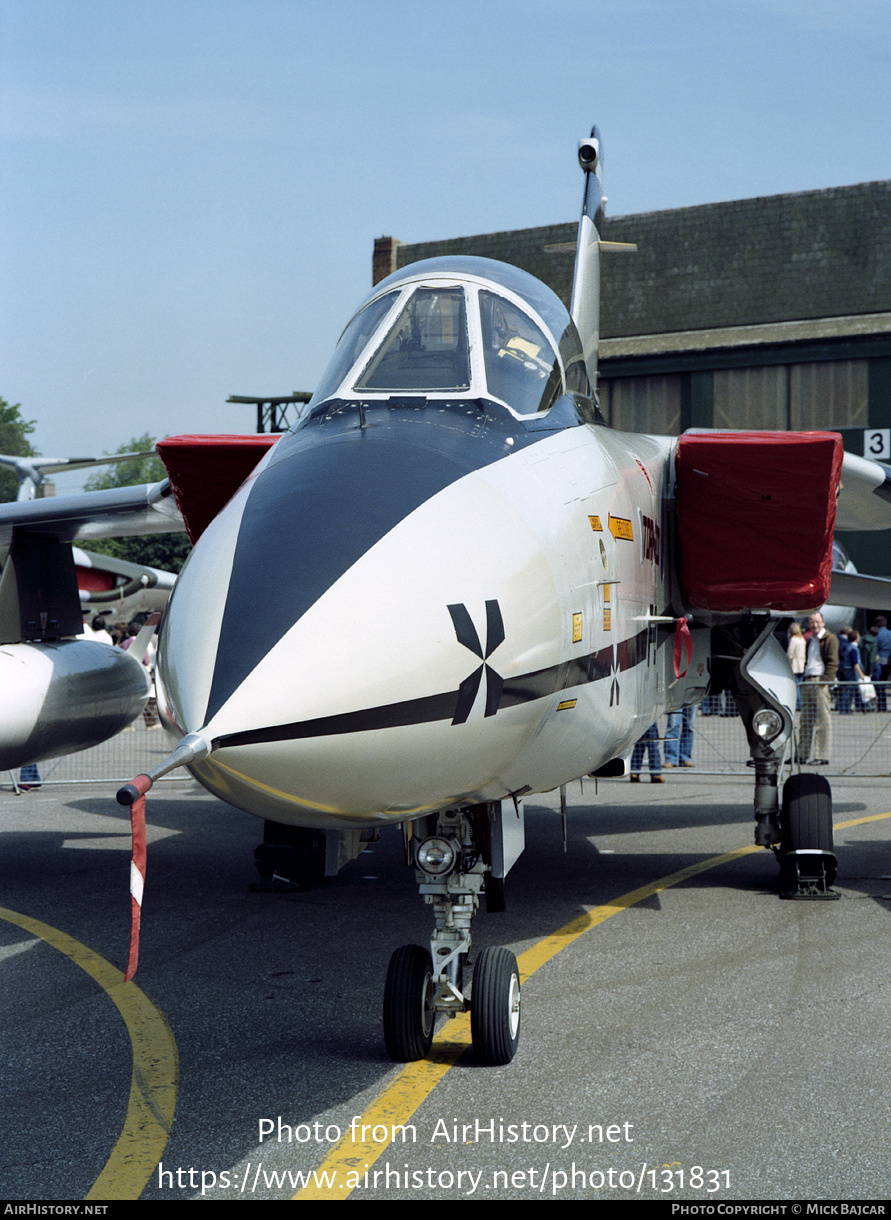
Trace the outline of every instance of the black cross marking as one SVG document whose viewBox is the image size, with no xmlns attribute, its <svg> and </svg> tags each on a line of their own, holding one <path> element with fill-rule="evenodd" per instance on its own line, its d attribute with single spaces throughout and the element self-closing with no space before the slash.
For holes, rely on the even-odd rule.
<svg viewBox="0 0 891 1220">
<path fill-rule="evenodd" d="M 505 680 L 486 661 L 505 639 L 504 624 L 498 600 L 487 600 L 486 605 L 486 647 L 484 653 L 476 629 L 464 604 L 448 605 L 458 641 L 484 662 L 459 686 L 452 724 L 465 723 L 478 693 L 484 671 L 486 676 L 486 691 L 485 716 L 494 715 L 498 709 Z"/>
</svg>

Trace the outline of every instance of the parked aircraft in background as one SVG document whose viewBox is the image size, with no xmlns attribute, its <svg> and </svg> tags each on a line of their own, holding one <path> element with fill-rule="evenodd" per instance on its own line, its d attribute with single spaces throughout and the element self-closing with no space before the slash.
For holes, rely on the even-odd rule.
<svg viewBox="0 0 891 1220">
<path fill-rule="evenodd" d="M 74 558 L 83 609 L 113 612 L 117 621 L 129 621 L 135 614 L 163 609 L 175 582 L 175 575 L 155 568 L 88 552 L 75 547 Z M 85 469 L 97 466 L 154 457 L 154 451 L 85 458 L 66 458 L 26 457 L 0 454 L 0 465 L 7 466 L 16 473 L 18 481 L 17 502 L 35 500 L 39 489 L 46 487 L 46 475 Z"/>
<path fill-rule="evenodd" d="M 820 609 L 828 630 L 834 634 L 853 625 L 857 611 L 856 607 L 837 605 L 827 603 Z M 834 539 L 833 544 L 833 572 L 857 574 L 857 569 L 839 542 Z"/>
<path fill-rule="evenodd" d="M 173 578 L 167 573 L 90 554 L 71 547 L 71 538 L 135 534 L 184 529 L 166 483 L 148 491 L 142 486 L 61 498 L 28 499 L 0 507 L 0 563 L 0 771 L 75 752 L 104 741 L 133 721 L 141 713 L 149 693 L 145 671 L 133 646 L 129 652 L 79 637 L 83 624 L 81 581 L 87 604 L 115 609 L 116 618 L 166 599 Z M 104 513 L 102 528 L 90 524 L 95 512 Z M 104 600 L 88 601 L 97 594 Z"/>
<path fill-rule="evenodd" d="M 772 637 L 777 617 L 819 607 L 829 596 L 836 503 L 848 528 L 891 527 L 883 466 L 860 459 L 849 463 L 835 434 L 696 433 L 677 438 L 620 434 L 603 426 L 592 389 L 596 382 L 602 194 L 597 130 L 578 147 L 585 188 L 570 312 L 546 286 L 514 267 L 479 258 L 454 257 L 415 263 L 378 284 L 348 324 L 316 392 L 293 430 L 272 445 L 270 438 L 180 438 L 158 446 L 195 545 L 170 600 L 158 647 L 158 710 L 177 747 L 166 762 L 124 789 L 118 798 L 139 808 L 152 780 L 183 764 L 215 795 L 266 820 L 272 831 L 334 872 L 383 824 L 401 823 L 420 888 L 436 922 L 429 946 L 405 945 L 393 953 L 384 990 L 386 1048 L 396 1060 L 420 1059 L 429 1051 L 436 1017 L 470 1009 L 474 1048 L 484 1063 L 508 1063 L 520 1035 L 520 984 L 515 957 L 503 948 L 478 953 L 469 994 L 464 977 L 472 918 L 483 895 L 491 908 L 502 902 L 504 877 L 524 847 L 523 800 L 589 773 L 618 774 L 634 743 L 661 713 L 701 700 L 716 661 L 745 724 L 755 779 L 755 840 L 780 858 L 781 890 L 789 896 L 828 896 L 835 872 L 829 788 L 822 776 L 800 772 L 778 787 L 793 728 L 795 685 L 784 652 Z M 133 499 L 89 504 L 83 498 L 38 518 L 0 509 L 0 541 L 13 528 L 23 556 L 94 530 L 114 531 L 102 518 L 137 511 Z M 161 485 L 143 490 L 140 513 L 172 524 Z M 784 544 L 789 517 L 797 521 L 795 554 Z"/>
<path fill-rule="evenodd" d="M 43 540 L 35 541 L 24 522 L 18 526 L 12 563 L 8 562 L 14 535 L 9 527 L 0 548 L 0 771 L 75 752 L 102 742 L 132 722 L 141 713 L 149 693 L 145 673 L 134 648 L 129 655 L 90 640 L 67 638 L 81 634 L 84 612 L 110 613 L 116 621 L 130 621 L 134 615 L 163 609 L 175 582 L 174 574 Z M 13 468 L 19 479 L 17 503 L 7 509 L 21 518 L 55 513 L 56 497 L 35 498 L 47 475 L 153 456 L 150 452 L 71 459 L 0 455 L 0 464 Z"/>
<path fill-rule="evenodd" d="M 18 480 L 17 502 L 36 498 L 38 489 L 45 484 L 47 475 L 89 468 L 94 466 L 111 464 L 154 456 L 152 452 L 142 453 L 120 454 L 86 458 L 54 458 L 35 456 L 26 457 L 0 454 L 0 464 L 9 467 L 16 473 Z"/>
<path fill-rule="evenodd" d="M 107 614 L 116 622 L 128 622 L 138 614 L 163 610 L 175 584 L 176 574 L 146 565 L 138 564 L 101 554 L 95 554 L 74 546 L 73 555 L 81 605 L 84 613 Z"/>
</svg>

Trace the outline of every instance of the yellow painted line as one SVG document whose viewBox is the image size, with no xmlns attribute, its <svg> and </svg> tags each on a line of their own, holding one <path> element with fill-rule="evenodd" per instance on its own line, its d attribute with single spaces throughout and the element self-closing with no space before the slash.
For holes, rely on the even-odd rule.
<svg viewBox="0 0 891 1220">
<path fill-rule="evenodd" d="M 455 1062 L 471 1046 L 469 1014 L 465 1013 L 449 1021 L 443 1031 L 449 1041 L 435 1041 L 429 1059 L 407 1064 L 393 1082 L 363 1113 L 357 1127 L 365 1125 L 371 1133 L 376 1125 L 396 1127 L 406 1124 Z M 543 939 L 518 957 L 518 964 L 522 983 L 569 945 L 616 914 L 688 879 L 737 858 L 766 850 L 753 844 L 693 864 L 590 910 Z M 348 1134 L 334 1147 L 315 1172 L 315 1183 L 303 1188 L 292 1197 L 296 1200 L 322 1199 L 331 1200 L 347 1198 L 364 1174 L 389 1146 L 389 1142 L 353 1141 Z M 891 817 L 889 812 L 834 824 L 839 829 Z"/>
<path fill-rule="evenodd" d="M 871 815 L 842 822 L 834 822 L 834 829 L 842 829 L 877 821 L 891 818 L 891 812 L 881 814 Z"/>
<path fill-rule="evenodd" d="M 470 1013 L 463 1013 L 449 1021 L 444 1033 L 450 1034 L 449 1041 L 436 1041 L 428 1059 L 406 1064 L 393 1083 L 366 1108 L 357 1127 L 360 1131 L 363 1124 L 371 1134 L 375 1126 L 384 1125 L 389 1129 L 407 1122 L 453 1065 L 470 1046 Z M 315 1172 L 315 1183 L 302 1188 L 292 1198 L 302 1200 L 334 1200 L 347 1198 L 364 1174 L 388 1147 L 390 1141 L 376 1142 L 371 1138 L 355 1140 L 348 1134 L 335 1146 Z"/>
<path fill-rule="evenodd" d="M 756 852 L 764 852 L 764 848 L 752 845 L 698 862 L 621 896 L 584 913 L 552 934 L 544 938 L 517 958 L 522 983 L 561 951 L 590 930 L 600 925 L 613 916 L 647 899 L 657 893 L 677 885 L 691 877 L 742 856 Z"/>
<path fill-rule="evenodd" d="M 169 1136 L 175 1110 L 178 1081 L 178 1053 L 173 1035 L 162 1013 L 133 982 L 125 983 L 123 973 L 94 951 L 55 928 L 0 906 L 0 918 L 19 927 L 64 954 L 98 983 L 118 1009 L 130 1036 L 133 1058 L 130 1098 L 122 1131 L 103 1170 L 85 1198 L 101 1200 L 138 1199 L 161 1158 Z"/>
</svg>

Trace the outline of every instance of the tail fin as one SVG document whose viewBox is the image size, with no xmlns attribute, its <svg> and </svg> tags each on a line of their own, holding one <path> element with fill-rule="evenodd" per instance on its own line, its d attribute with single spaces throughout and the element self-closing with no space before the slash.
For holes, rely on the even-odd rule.
<svg viewBox="0 0 891 1220">
<path fill-rule="evenodd" d="M 580 334 L 586 366 L 592 390 L 596 388 L 600 301 L 600 231 L 602 224 L 604 199 L 601 176 L 601 147 L 599 131 L 595 125 L 589 138 L 580 142 L 578 151 L 579 163 L 585 174 L 585 184 L 582 213 L 579 225 L 576 257 L 571 297 L 570 312 Z"/>
</svg>

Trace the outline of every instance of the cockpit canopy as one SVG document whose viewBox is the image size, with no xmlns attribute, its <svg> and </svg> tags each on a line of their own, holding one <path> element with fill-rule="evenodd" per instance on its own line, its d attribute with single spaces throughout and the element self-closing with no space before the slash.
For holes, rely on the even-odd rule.
<svg viewBox="0 0 891 1220">
<path fill-rule="evenodd" d="M 347 326 L 312 400 L 313 404 L 334 396 L 343 398 L 422 394 L 496 399 L 520 416 L 544 412 L 567 391 L 587 398 L 591 396 L 578 333 L 564 306 L 554 293 L 527 273 L 496 261 L 470 257 L 454 257 L 417 262 L 383 280 Z"/>
</svg>

